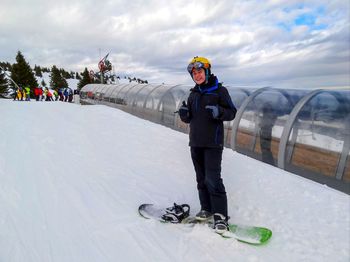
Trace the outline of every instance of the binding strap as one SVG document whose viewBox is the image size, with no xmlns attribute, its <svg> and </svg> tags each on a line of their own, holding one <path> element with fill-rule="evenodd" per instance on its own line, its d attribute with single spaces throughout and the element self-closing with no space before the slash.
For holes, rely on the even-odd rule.
<svg viewBox="0 0 350 262">
<path fill-rule="evenodd" d="M 173 223 L 180 223 L 183 219 L 188 217 L 190 212 L 190 206 L 187 204 L 177 205 L 175 202 L 174 205 L 171 207 L 165 209 L 165 211 L 166 213 L 162 215 L 162 219 L 165 221 Z"/>
</svg>

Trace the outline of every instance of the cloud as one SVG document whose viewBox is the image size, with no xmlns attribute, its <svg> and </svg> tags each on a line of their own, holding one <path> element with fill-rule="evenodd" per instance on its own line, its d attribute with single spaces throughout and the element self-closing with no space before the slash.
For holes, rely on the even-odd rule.
<svg viewBox="0 0 350 262">
<path fill-rule="evenodd" d="M 130 75 L 160 83 L 192 83 L 186 71 L 187 62 L 195 55 L 207 56 L 213 62 L 213 70 L 225 83 L 250 85 L 263 84 L 276 85 L 283 82 L 285 86 L 307 83 L 311 87 L 316 87 L 325 82 L 329 85 L 349 85 L 349 17 L 349 2 L 340 0 L 328 1 L 283 1 L 279 0 L 259 1 L 209 1 L 205 0 L 188 2 L 183 0 L 166 2 L 156 0 L 144 1 L 81 1 L 5 0 L 0 11 L 0 61 L 14 62 L 17 50 L 21 50 L 31 65 L 38 64 L 44 66 L 56 65 L 70 70 L 97 69 L 97 61 L 107 52 L 117 74 Z"/>
</svg>

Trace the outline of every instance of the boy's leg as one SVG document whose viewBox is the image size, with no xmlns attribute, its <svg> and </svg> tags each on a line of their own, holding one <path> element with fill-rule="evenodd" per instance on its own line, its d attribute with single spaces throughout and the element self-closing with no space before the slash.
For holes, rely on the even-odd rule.
<svg viewBox="0 0 350 262">
<path fill-rule="evenodd" d="M 204 148 L 192 147 L 191 148 L 191 156 L 196 174 L 197 187 L 198 191 L 201 208 L 203 210 L 205 210 L 209 212 L 212 212 L 212 210 L 209 192 L 207 187 L 205 183 L 205 169 Z"/>
<path fill-rule="evenodd" d="M 227 197 L 225 189 L 221 175 L 221 165 L 223 148 L 206 148 L 205 151 L 205 183 L 207 188 L 209 192 L 212 210 L 212 213 L 219 213 L 223 215 L 227 218 L 228 213 L 227 208 Z"/>
</svg>

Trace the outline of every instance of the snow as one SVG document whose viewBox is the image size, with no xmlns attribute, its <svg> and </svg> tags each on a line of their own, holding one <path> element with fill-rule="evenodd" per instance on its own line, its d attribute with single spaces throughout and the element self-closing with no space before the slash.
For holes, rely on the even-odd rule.
<svg viewBox="0 0 350 262">
<path fill-rule="evenodd" d="M 194 173 L 189 152 L 187 135 L 135 117 L 119 110 L 100 105 L 96 106 L 83 106 L 71 103 L 53 102 L 24 102 L 0 99 L 1 124 L 0 139 L 0 261 L 48 262 L 53 261 L 261 261 L 350 261 L 350 196 L 325 186 L 255 160 L 228 149 L 223 150 L 222 174 L 228 195 L 229 212 L 232 222 L 269 227 L 274 232 L 271 240 L 265 246 L 251 246 L 232 239 L 224 239 L 199 224 L 193 228 L 180 225 L 165 224 L 141 218 L 136 211 L 140 203 L 155 203 L 166 206 L 185 203 L 190 204 L 192 215 L 199 209 Z"/>
</svg>

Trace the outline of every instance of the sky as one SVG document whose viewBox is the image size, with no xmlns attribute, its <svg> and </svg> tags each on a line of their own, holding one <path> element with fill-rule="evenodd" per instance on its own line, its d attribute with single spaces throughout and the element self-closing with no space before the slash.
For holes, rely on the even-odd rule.
<svg viewBox="0 0 350 262">
<path fill-rule="evenodd" d="M 254 0 L 184 1 L 136 0 L 87 1 L 0 0 L 0 61 L 15 62 L 16 53 L 19 49 L 31 65 L 52 66 L 53 64 L 66 70 L 81 71 L 86 67 L 90 70 L 98 71 L 97 63 L 107 52 L 116 74 L 122 76 L 135 76 L 153 83 L 166 83 L 189 84 L 193 83 L 186 70 L 187 65 L 191 58 L 198 55 L 207 57 L 212 63 L 212 72 L 225 84 L 233 86 L 267 86 L 294 88 L 349 87 L 350 55 L 349 39 L 350 40 L 349 1 L 343 0 L 302 1 L 298 0 L 270 0 L 264 1 Z"/>
</svg>

